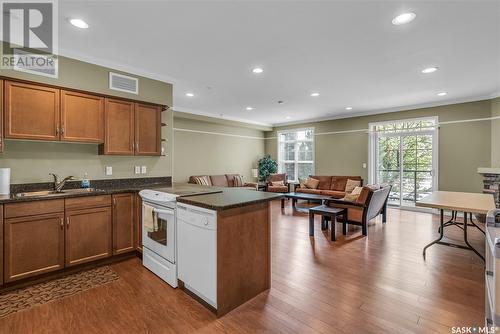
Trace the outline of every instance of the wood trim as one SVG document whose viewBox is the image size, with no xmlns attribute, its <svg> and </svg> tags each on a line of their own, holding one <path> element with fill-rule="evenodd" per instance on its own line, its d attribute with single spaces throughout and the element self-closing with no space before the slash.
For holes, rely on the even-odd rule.
<svg viewBox="0 0 500 334">
<path fill-rule="evenodd" d="M 4 134 L 3 136 L 4 130 L 3 122 L 4 108 L 3 100 L 4 94 L 4 81 L 0 79 L 0 153 L 3 153 L 4 149 Z M 2 281 L 2 277 L 0 277 L 0 286 Z M 0 270 L 0 274 L 2 273 Z"/>
<path fill-rule="evenodd" d="M 65 201 L 65 210 L 77 210 L 81 209 L 90 208 L 102 207 L 111 206 L 111 195 L 100 195 L 96 196 L 95 195 L 91 196 L 87 196 L 71 198 L 67 198 Z"/>
<path fill-rule="evenodd" d="M 41 200 L 25 202 L 13 203 L 8 203 L 4 205 L 4 218 L 11 218 L 22 217 L 53 213 L 64 212 L 64 199 L 54 199 L 50 200 Z"/>
<path fill-rule="evenodd" d="M 130 98 L 116 96 L 89 91 L 62 86 L 58 86 L 29 80 L 21 79 L 14 78 L 6 76 L 0 76 L 0 80 L 8 80 L 14 82 L 22 83 L 27 84 L 44 86 L 49 88 L 62 89 L 68 91 L 84 94 L 96 95 L 100 96 L 104 98 L 109 98 L 118 99 L 131 102 L 140 102 L 138 103 L 153 105 L 162 107 L 162 111 L 168 110 L 170 107 L 167 105 L 150 102 L 146 101 L 130 99 Z"/>
<path fill-rule="evenodd" d="M 85 94 L 66 90 L 61 90 L 60 96 L 61 102 L 60 104 L 61 108 L 60 116 L 61 118 L 61 141 L 81 142 L 96 143 L 102 143 L 104 140 L 104 98 L 98 95 Z M 97 112 L 99 113 L 98 120 L 98 124 L 93 125 L 98 128 L 99 132 L 98 136 L 93 138 L 89 138 L 73 137 L 68 136 L 68 129 L 66 115 L 66 96 L 75 96 L 83 98 L 97 100 L 99 103 L 99 109 Z"/>
</svg>

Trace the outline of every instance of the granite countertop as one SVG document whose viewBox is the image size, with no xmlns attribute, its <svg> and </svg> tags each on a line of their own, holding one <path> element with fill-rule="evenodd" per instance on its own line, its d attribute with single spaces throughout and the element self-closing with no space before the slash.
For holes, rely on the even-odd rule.
<svg viewBox="0 0 500 334">
<path fill-rule="evenodd" d="M 273 200 L 282 197 L 282 194 L 257 191 L 243 189 L 227 188 L 219 188 L 222 192 L 211 194 L 197 195 L 191 196 L 179 197 L 176 202 L 188 204 L 214 210 L 224 210 Z"/>
</svg>

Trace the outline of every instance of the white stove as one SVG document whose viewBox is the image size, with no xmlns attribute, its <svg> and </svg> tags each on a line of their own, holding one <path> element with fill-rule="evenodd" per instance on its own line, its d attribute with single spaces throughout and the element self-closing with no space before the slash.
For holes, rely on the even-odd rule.
<svg viewBox="0 0 500 334">
<path fill-rule="evenodd" d="M 175 288 L 177 287 L 177 261 L 176 232 L 177 228 L 176 223 L 176 195 L 164 192 L 153 190 L 143 190 L 139 192 L 143 202 L 142 213 L 142 234 L 143 256 L 143 265 L 165 281 L 170 285 Z"/>
</svg>

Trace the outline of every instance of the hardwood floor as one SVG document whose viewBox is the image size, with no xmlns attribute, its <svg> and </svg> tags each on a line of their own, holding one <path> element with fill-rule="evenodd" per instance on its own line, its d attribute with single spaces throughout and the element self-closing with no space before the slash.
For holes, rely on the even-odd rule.
<svg viewBox="0 0 500 334">
<path fill-rule="evenodd" d="M 306 213 L 292 213 L 289 202 L 282 216 L 279 200 L 272 204 L 272 288 L 254 299 L 219 319 L 178 288 L 174 290 L 142 266 L 139 259 L 132 259 L 111 266 L 122 277 L 115 282 L 0 319 L 0 333 L 214 333 L 250 333 L 261 332 L 284 333 L 451 333 L 451 326 L 483 326 L 484 308 L 484 294 L 483 263 L 472 252 L 438 245 L 429 249 L 426 262 L 421 256 L 422 247 L 437 236 L 438 217 L 428 214 L 390 209 L 387 224 L 383 226 L 380 219 L 370 224 L 367 237 L 362 237 L 360 228 L 351 228 L 346 239 L 341 234 L 341 226 L 337 225 L 339 236 L 336 242 L 330 242 L 327 234 L 321 232 L 318 217 L 315 226 L 315 237 L 311 240 L 308 235 L 308 219 Z M 484 252 L 484 237 L 477 231 L 471 231 L 472 244 Z M 460 229 L 453 227 L 445 232 L 457 241 L 461 241 Z"/>
</svg>

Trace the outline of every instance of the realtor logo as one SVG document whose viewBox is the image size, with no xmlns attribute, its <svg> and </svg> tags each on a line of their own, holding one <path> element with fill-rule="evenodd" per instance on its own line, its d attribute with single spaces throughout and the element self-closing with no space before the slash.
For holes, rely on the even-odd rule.
<svg viewBox="0 0 500 334">
<path fill-rule="evenodd" d="M 2 30 L 1 36 L 4 42 L 2 46 L 2 56 L 1 67 L 41 75 L 53 77 L 57 77 L 57 0 L 32 0 L 28 2 L 18 1 L 0 0 L 3 17 L 1 26 Z"/>
</svg>

